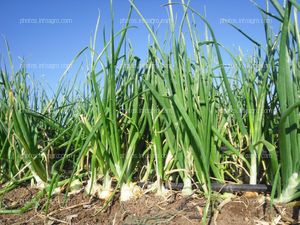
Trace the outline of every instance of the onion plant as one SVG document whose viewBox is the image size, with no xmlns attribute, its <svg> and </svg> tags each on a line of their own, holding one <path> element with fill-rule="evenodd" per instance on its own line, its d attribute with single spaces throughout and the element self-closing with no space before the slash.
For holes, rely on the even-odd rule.
<svg viewBox="0 0 300 225">
<path fill-rule="evenodd" d="M 279 61 L 278 76 L 276 80 L 276 87 L 278 92 L 278 96 L 280 108 L 279 139 L 280 160 L 281 166 L 281 175 L 279 179 L 279 186 L 278 197 L 278 202 L 288 202 L 297 198 L 300 196 L 299 191 L 299 165 L 298 161 L 300 145 L 299 132 L 299 108 L 300 104 L 299 93 L 299 48 L 300 46 L 298 20 L 297 10 L 294 11 L 294 23 L 292 20 L 292 6 L 298 7 L 296 3 L 291 1 L 287 1 L 284 10 L 281 15 L 283 20 L 281 27 L 281 35 L 279 53 Z"/>
</svg>

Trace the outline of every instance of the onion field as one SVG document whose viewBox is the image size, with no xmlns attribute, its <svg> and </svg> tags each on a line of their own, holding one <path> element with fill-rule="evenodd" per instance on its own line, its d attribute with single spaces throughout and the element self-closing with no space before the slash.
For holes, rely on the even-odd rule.
<svg viewBox="0 0 300 225">
<path fill-rule="evenodd" d="M 169 19 L 168 38 L 161 42 L 156 31 L 148 22 L 133 0 L 129 0 L 130 4 L 127 21 L 121 30 L 114 30 L 114 4 L 111 0 L 111 27 L 103 33 L 99 28 L 102 16 L 97 18 L 93 36 L 86 48 L 80 50 L 62 76 L 55 92 L 52 96 L 31 78 L 24 63 L 19 69 L 13 63 L 13 53 L 10 49 L 9 40 L 6 40 L 8 64 L 0 69 L 0 196 L 24 184 L 31 185 L 39 190 L 30 201 L 17 208 L 0 207 L 0 214 L 21 214 L 33 208 L 43 199 L 42 209 L 47 213 L 53 195 L 61 193 L 68 199 L 68 194 L 83 190 L 85 194 L 103 200 L 100 210 L 106 210 L 118 195 L 118 201 L 126 202 L 150 192 L 163 197 L 168 195 L 170 185 L 181 184 L 180 193 L 184 196 L 199 195 L 207 200 L 203 210 L 202 224 L 206 223 L 213 201 L 223 195 L 214 186 L 246 185 L 250 188 L 264 185 L 270 188 L 269 197 L 272 204 L 290 203 L 300 198 L 300 61 L 300 37 L 298 19 L 300 3 L 294 0 L 286 0 L 283 4 L 276 0 L 266 1 L 266 6 L 254 4 L 264 20 L 271 19 L 280 23 L 280 33 L 275 33 L 268 22 L 263 23 L 265 34 L 265 44 L 260 44 L 234 24 L 227 24 L 239 34 L 252 43 L 255 49 L 252 55 L 234 52 L 223 46 L 206 17 L 194 10 L 186 0 L 175 1 L 169 0 L 165 7 L 168 11 Z M 134 44 L 127 41 L 127 33 L 132 27 L 130 20 L 133 13 L 137 13 L 149 34 L 146 61 L 142 61 L 142 57 L 134 54 Z M 78 86 L 76 73 L 72 82 L 66 82 L 65 77 L 77 61 L 87 61 L 85 80 Z M 183 18 L 176 18 L 173 11 L 175 7 L 183 12 Z M 229 67 L 225 62 L 224 55 L 233 62 Z M 197 32 L 206 34 L 203 40 Z M 99 51 L 99 40 L 104 47 Z M 199 27 L 205 27 L 199 32 Z M 270 7 L 276 10 L 271 12 Z"/>
</svg>

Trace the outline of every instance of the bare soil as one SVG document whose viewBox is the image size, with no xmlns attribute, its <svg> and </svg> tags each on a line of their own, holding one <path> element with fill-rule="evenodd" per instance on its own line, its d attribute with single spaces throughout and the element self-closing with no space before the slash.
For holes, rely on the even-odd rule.
<svg viewBox="0 0 300 225">
<path fill-rule="evenodd" d="M 139 198 L 125 203 L 120 203 L 117 197 L 108 208 L 105 212 L 99 212 L 104 203 L 98 199 L 89 197 L 82 192 L 69 197 L 64 206 L 64 194 L 56 195 L 51 201 L 48 214 L 47 216 L 42 208 L 46 200 L 42 200 L 35 208 L 21 215 L 8 215 L 0 214 L 0 225 L 7 225 L 16 224 L 21 225 L 34 224 L 38 225 L 43 224 L 52 225 L 61 224 L 104 225 L 108 224 L 125 225 L 145 225 L 164 224 L 177 225 L 200 224 L 205 204 L 205 199 L 198 197 L 183 197 L 177 192 L 171 192 L 167 198 L 158 197 L 153 194 L 146 194 Z M 229 201 L 224 201 L 219 204 L 215 204 L 209 214 L 208 223 L 216 225 L 253 225 L 259 224 L 263 225 L 272 224 L 299 224 L 299 204 L 295 202 L 289 205 L 281 206 L 276 206 L 271 209 L 269 204 L 265 200 L 264 196 L 260 195 L 258 196 L 237 196 Z M 27 187 L 20 187 L 0 196 L 0 203 L 1 207 L 9 207 L 18 208 L 31 199 L 38 191 Z"/>
</svg>

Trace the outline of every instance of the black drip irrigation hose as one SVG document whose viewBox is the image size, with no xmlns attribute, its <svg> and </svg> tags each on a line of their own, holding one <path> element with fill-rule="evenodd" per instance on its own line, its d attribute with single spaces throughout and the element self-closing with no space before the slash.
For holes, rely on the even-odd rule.
<svg viewBox="0 0 300 225">
<path fill-rule="evenodd" d="M 270 185 L 260 184 L 253 185 L 247 184 L 226 184 L 216 183 L 212 183 L 211 186 L 212 186 L 212 190 L 219 192 L 231 192 L 229 193 L 238 192 L 252 192 L 267 193 L 271 193 L 272 188 Z"/>
<path fill-rule="evenodd" d="M 230 193 L 241 192 L 250 192 L 267 193 L 271 193 L 272 188 L 270 185 L 260 184 L 253 185 L 247 184 L 224 184 L 215 182 L 211 184 L 211 186 L 212 190 L 218 192 L 224 193 L 226 192 Z M 165 186 L 167 189 L 179 191 L 183 189 L 184 185 L 183 183 L 174 183 L 170 182 L 172 183 L 166 183 Z M 147 188 L 149 186 L 154 183 L 152 183 L 138 182 L 138 186 Z M 197 189 L 200 188 L 196 185 L 193 185 L 193 189 Z"/>
</svg>

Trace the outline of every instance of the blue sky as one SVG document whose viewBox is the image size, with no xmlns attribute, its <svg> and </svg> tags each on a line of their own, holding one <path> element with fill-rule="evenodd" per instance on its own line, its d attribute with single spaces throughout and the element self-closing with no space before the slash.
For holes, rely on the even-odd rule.
<svg viewBox="0 0 300 225">
<path fill-rule="evenodd" d="M 100 49 L 103 43 L 102 32 L 104 26 L 109 34 L 110 23 L 109 0 L 25 0 L 2 0 L 0 4 L 0 34 L 4 36 L 9 43 L 16 67 L 18 67 L 20 62 L 19 57 L 24 57 L 29 68 L 28 71 L 38 79 L 43 80 L 54 88 L 67 65 L 80 50 L 88 45 L 92 34 L 94 30 L 99 10 L 101 15 L 99 34 L 97 42 Z M 261 15 L 255 6 L 248 0 L 191 0 L 191 6 L 203 14 L 206 7 L 206 15 L 214 30 L 219 42 L 235 51 L 237 51 L 239 45 L 245 53 L 252 52 L 254 45 L 235 30 L 223 22 L 229 19 L 259 42 L 264 43 L 264 31 L 263 24 L 257 20 L 261 19 Z M 135 0 L 136 4 L 139 9 L 147 20 L 152 21 L 154 26 L 157 26 L 157 21 L 163 21 L 159 31 L 160 37 L 163 39 L 167 25 L 163 23 L 168 17 L 167 8 L 162 6 L 168 0 L 154 0 L 150 1 L 142 0 Z M 134 53 L 140 57 L 145 56 L 147 51 L 146 47 L 148 42 L 148 33 L 144 25 L 139 22 L 139 16 L 134 12 L 132 19 L 132 25 L 139 27 L 130 30 L 127 37 L 131 42 L 134 48 Z M 115 30 L 119 30 L 122 26 L 122 19 L 126 18 L 128 13 L 130 4 L 127 0 L 114 0 Z M 2 60 L 1 64 L 7 61 L 5 44 L 2 38 L 0 44 L 0 49 Z M 180 6 L 175 6 L 174 11 L 180 16 L 182 11 Z M 257 0 L 256 2 L 265 8 L 265 0 Z M 201 36 L 204 32 L 203 27 L 199 26 L 197 31 Z M 277 24 L 275 20 L 270 20 L 271 24 L 275 29 Z M 83 62 L 87 59 L 83 57 L 78 62 Z M 201 24 L 200 20 L 196 18 L 198 23 Z"/>
</svg>

